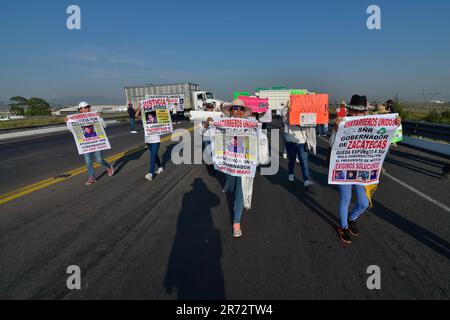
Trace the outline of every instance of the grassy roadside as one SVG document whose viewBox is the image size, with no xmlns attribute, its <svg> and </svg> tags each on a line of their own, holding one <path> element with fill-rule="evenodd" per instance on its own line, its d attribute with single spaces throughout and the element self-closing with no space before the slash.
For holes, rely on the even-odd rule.
<svg viewBox="0 0 450 320">
<path fill-rule="evenodd" d="M 48 117 L 37 117 L 33 118 L 16 120 L 4 121 L 0 121 L 0 129 L 6 129 L 26 127 L 38 126 L 54 124 L 65 124 L 65 117 L 54 117 L 50 116 Z M 116 119 L 121 122 L 128 121 L 128 113 L 119 113 L 115 114 L 106 114 L 102 115 L 104 119 L 108 119 L 113 118 L 120 117 L 122 118 Z"/>
</svg>

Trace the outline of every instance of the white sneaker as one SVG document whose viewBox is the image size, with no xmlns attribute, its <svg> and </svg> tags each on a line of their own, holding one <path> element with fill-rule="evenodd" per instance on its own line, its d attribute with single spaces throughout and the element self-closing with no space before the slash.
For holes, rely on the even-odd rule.
<svg viewBox="0 0 450 320">
<path fill-rule="evenodd" d="M 152 181 L 153 179 L 153 175 L 149 173 L 149 174 L 146 175 L 145 178 L 146 179 L 149 181 Z"/>
<path fill-rule="evenodd" d="M 312 185 L 314 185 L 314 183 L 310 180 L 306 180 L 304 183 L 304 187 L 307 188 Z"/>
<path fill-rule="evenodd" d="M 283 159 L 287 159 L 287 154 L 285 153 L 283 153 Z"/>
<path fill-rule="evenodd" d="M 135 131 L 131 131 L 132 134 L 137 134 L 139 132 Z"/>
<path fill-rule="evenodd" d="M 296 162 L 296 163 L 300 163 L 300 161 L 297 157 Z"/>
<path fill-rule="evenodd" d="M 156 175 L 162 174 L 161 173 L 165 170 L 161 167 L 157 169 L 159 170 L 156 171 Z"/>
<path fill-rule="evenodd" d="M 289 175 L 289 180 L 290 182 L 294 182 L 295 180 L 295 179 L 294 175 Z"/>
</svg>

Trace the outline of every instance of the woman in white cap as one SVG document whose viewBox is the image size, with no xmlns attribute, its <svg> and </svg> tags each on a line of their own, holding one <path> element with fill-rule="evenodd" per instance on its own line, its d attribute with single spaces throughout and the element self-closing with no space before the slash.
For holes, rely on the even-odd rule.
<svg viewBox="0 0 450 320">
<path fill-rule="evenodd" d="M 88 178 L 84 184 L 88 186 L 91 185 L 97 181 L 95 177 L 95 173 L 93 165 L 92 156 L 94 156 L 97 162 L 102 165 L 107 169 L 107 173 L 110 177 L 114 175 L 114 170 L 113 166 L 103 159 L 103 151 L 97 151 L 89 153 L 83 155 L 84 157 L 88 172 Z M 84 101 L 79 103 L 78 110 L 81 113 L 86 113 L 91 112 L 91 107 L 89 103 Z M 105 121 L 100 116 L 100 123 L 105 129 L 107 125 Z M 67 123 L 67 117 L 66 120 Z"/>
<path fill-rule="evenodd" d="M 244 193 L 243 189 L 242 178 L 229 175 L 225 173 L 226 179 L 226 184 L 223 192 L 230 192 L 234 197 L 234 203 L 233 208 L 234 212 L 233 227 L 233 236 L 237 238 L 242 236 L 241 224 L 241 220 L 242 214 L 244 207 Z M 237 99 L 230 104 L 226 105 L 222 107 L 222 111 L 225 116 L 236 118 L 244 118 L 249 117 L 252 113 L 251 109 L 246 106 L 241 100 Z"/>
</svg>

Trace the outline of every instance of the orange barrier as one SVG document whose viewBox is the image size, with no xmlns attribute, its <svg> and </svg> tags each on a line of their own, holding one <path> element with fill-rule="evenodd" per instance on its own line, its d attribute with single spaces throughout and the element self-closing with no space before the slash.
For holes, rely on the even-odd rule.
<svg viewBox="0 0 450 320">
<path fill-rule="evenodd" d="M 314 94 L 312 95 L 290 95 L 290 102 L 289 125 L 301 125 L 300 120 L 302 114 L 306 114 L 317 113 L 317 124 L 329 124 L 329 113 L 328 109 L 329 103 L 329 98 L 328 94 Z"/>
</svg>

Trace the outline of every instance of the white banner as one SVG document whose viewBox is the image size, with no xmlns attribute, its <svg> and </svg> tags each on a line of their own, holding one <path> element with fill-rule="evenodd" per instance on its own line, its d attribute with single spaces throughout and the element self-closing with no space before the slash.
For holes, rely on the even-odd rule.
<svg viewBox="0 0 450 320">
<path fill-rule="evenodd" d="M 387 114 L 385 115 L 376 115 L 357 117 L 345 117 L 339 125 L 331 155 L 328 182 L 329 184 L 344 185 L 352 184 L 361 185 L 370 185 L 379 183 L 380 172 L 394 134 L 397 129 L 397 124 L 396 120 L 399 114 Z"/>
<path fill-rule="evenodd" d="M 211 137 L 211 143 L 213 154 L 213 161 L 216 169 L 226 174 L 239 177 L 253 177 L 255 176 L 258 159 L 258 137 L 260 133 L 260 125 L 257 120 L 252 120 L 233 118 L 228 118 L 214 122 L 210 127 Z"/>
<path fill-rule="evenodd" d="M 68 117 L 67 125 L 74 137 L 77 148 L 80 155 L 103 150 L 111 149 L 110 143 L 103 127 L 100 121 L 100 115 L 96 112 L 90 112 L 88 113 L 83 113 L 66 116 Z"/>
<path fill-rule="evenodd" d="M 190 121 L 200 121 L 204 122 L 205 121 L 209 118 L 211 118 L 215 121 L 216 121 L 220 120 L 223 116 L 223 113 L 221 112 L 198 111 L 190 111 Z"/>
</svg>

